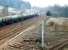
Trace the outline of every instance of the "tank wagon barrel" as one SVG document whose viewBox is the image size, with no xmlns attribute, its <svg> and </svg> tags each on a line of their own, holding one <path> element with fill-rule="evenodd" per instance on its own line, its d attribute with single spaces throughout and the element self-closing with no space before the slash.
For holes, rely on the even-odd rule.
<svg viewBox="0 0 68 50">
<path fill-rule="evenodd" d="M 32 18 L 37 17 L 39 15 L 37 14 L 30 14 L 28 15 L 17 15 L 4 17 L 0 18 L 0 27 L 1 27 L 11 24 L 15 23 L 26 20 Z"/>
</svg>

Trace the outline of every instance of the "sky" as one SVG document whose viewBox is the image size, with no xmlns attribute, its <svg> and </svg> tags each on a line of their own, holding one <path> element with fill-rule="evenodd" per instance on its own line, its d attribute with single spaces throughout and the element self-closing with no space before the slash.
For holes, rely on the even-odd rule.
<svg viewBox="0 0 68 50">
<path fill-rule="evenodd" d="M 61 6 L 68 5 L 68 0 L 25 0 L 23 1 L 30 2 L 31 6 L 42 7 L 52 6 L 56 4 L 60 5 Z"/>
</svg>

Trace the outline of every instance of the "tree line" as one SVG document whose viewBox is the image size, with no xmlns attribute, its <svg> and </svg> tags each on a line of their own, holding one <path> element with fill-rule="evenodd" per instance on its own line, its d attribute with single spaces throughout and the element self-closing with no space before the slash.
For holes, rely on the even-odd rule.
<svg viewBox="0 0 68 50">
<path fill-rule="evenodd" d="M 49 16 L 59 16 L 68 17 L 68 6 L 64 6 L 54 5 L 56 6 L 49 7 L 47 12 L 46 15 Z"/>
</svg>

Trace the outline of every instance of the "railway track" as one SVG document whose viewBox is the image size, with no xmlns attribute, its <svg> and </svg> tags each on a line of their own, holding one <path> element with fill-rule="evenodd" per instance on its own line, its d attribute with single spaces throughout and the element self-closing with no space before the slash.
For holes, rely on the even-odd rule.
<svg viewBox="0 0 68 50">
<path fill-rule="evenodd" d="M 29 19 L 25 21 L 23 21 L 9 25 L 8 25 L 4 27 L 0 28 L 0 46 L 10 39 L 17 35 L 24 30 L 32 25 L 33 25 L 41 21 L 42 18 L 40 17 L 34 17 L 36 18 Z"/>
<path fill-rule="evenodd" d="M 48 49 L 46 50 L 62 50 L 63 47 L 66 47 L 64 46 L 68 44 L 68 39 L 67 39 L 65 40 L 64 40 L 60 42 L 55 45 L 48 47 Z"/>
</svg>

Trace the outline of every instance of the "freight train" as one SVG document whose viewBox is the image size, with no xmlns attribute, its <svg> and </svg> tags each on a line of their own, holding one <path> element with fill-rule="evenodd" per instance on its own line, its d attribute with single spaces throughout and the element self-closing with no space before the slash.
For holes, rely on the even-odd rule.
<svg viewBox="0 0 68 50">
<path fill-rule="evenodd" d="M 25 14 L 21 15 L 16 15 L 3 17 L 0 18 L 0 27 L 4 26 L 15 23 L 26 20 L 32 18 L 37 17 L 39 15 L 37 14 Z"/>
</svg>

